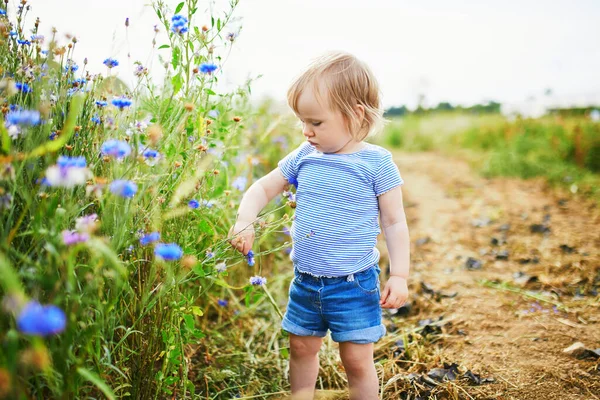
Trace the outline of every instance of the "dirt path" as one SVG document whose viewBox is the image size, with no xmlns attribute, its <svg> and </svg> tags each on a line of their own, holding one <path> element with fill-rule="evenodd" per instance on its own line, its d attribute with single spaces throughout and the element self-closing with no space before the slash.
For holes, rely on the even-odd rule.
<svg viewBox="0 0 600 400">
<path fill-rule="evenodd" d="M 526 181 L 502 178 L 490 180 L 476 176 L 466 163 L 430 153 L 406 154 L 397 152 L 395 159 L 406 182 L 403 190 L 412 243 L 412 263 L 411 287 L 415 301 L 409 320 L 443 317 L 453 322 L 445 327 L 439 357 L 440 362 L 457 363 L 460 367 L 495 379 L 494 383 L 464 388 L 474 399 L 537 399 L 541 400 L 600 399 L 600 374 L 597 361 L 592 359 L 581 360 L 563 353 L 563 349 L 578 341 L 593 349 L 600 348 L 600 298 L 596 292 L 600 275 L 600 210 L 592 204 L 547 188 L 542 180 Z M 430 299 L 419 287 L 424 281 L 437 291 L 458 293 L 455 298 Z M 521 293 L 483 286 L 481 279 L 510 283 L 512 288 L 518 287 Z M 553 297 L 560 307 L 523 295 L 526 289 Z M 528 283 L 517 283 L 513 275 L 519 272 L 534 276 Z M 468 256 L 482 263 L 480 269 L 467 269 L 466 264 Z M 532 224 L 538 224 L 539 233 L 532 232 Z M 577 290 L 584 296 L 575 296 Z"/>
</svg>

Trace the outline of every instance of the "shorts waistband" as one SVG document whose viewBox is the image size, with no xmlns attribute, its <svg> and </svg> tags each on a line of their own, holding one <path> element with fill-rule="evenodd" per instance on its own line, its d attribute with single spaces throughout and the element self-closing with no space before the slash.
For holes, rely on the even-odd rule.
<svg viewBox="0 0 600 400">
<path fill-rule="evenodd" d="M 321 276 L 315 275 L 309 272 L 300 271 L 298 268 L 294 268 L 295 274 L 300 280 L 306 279 L 310 279 L 318 281 L 325 283 L 331 283 L 338 282 L 344 280 L 350 282 L 354 281 L 355 275 L 363 273 L 368 271 L 373 268 L 379 268 L 375 265 L 364 269 L 347 275 L 333 276 Z"/>
</svg>

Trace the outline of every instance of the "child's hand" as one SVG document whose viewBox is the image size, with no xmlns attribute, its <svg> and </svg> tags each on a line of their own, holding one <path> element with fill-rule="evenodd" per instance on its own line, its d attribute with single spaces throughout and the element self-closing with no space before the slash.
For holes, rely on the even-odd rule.
<svg viewBox="0 0 600 400">
<path fill-rule="evenodd" d="M 246 256 L 251 249 L 255 238 L 255 233 L 254 228 L 252 222 L 241 221 L 237 221 L 235 225 L 231 228 L 229 232 L 228 237 L 232 237 L 229 243 L 237 250 L 241 252 Z"/>
<path fill-rule="evenodd" d="M 399 308 L 404 305 L 408 297 L 408 290 L 407 283 L 406 279 L 398 276 L 390 276 L 389 280 L 388 280 L 382 293 L 380 303 L 383 308 Z"/>
</svg>

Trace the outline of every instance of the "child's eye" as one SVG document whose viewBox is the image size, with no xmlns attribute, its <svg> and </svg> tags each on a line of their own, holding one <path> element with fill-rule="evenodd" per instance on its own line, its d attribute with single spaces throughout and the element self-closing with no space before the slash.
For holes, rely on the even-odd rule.
<svg viewBox="0 0 600 400">
<path fill-rule="evenodd" d="M 321 124 L 321 122 L 313 122 L 313 126 L 320 126 Z"/>
</svg>

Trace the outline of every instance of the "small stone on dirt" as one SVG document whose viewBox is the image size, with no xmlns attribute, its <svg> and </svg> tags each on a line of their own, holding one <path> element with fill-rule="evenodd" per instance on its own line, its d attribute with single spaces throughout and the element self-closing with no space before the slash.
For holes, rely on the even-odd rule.
<svg viewBox="0 0 600 400">
<path fill-rule="evenodd" d="M 545 234 L 550 232 L 551 231 L 549 227 L 547 225 L 543 224 L 532 224 L 530 227 L 531 234 L 532 233 L 540 233 Z"/>
<path fill-rule="evenodd" d="M 482 264 L 481 261 L 471 257 L 469 257 L 466 261 L 465 265 L 467 269 L 472 270 L 477 270 L 482 268 Z"/>
</svg>

